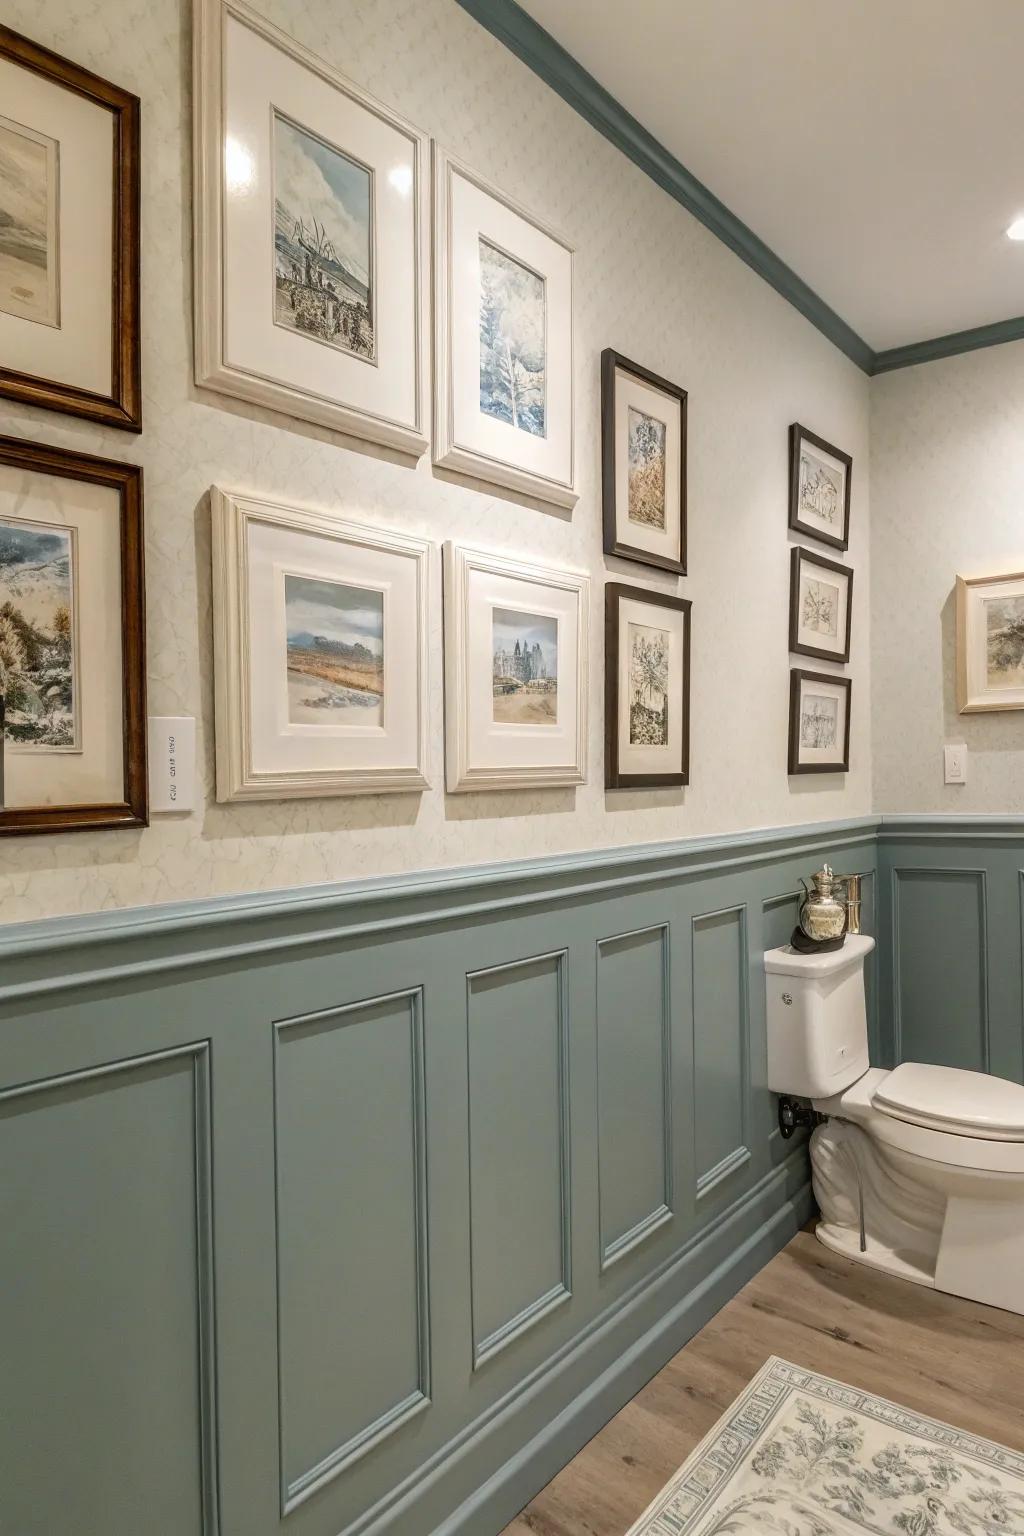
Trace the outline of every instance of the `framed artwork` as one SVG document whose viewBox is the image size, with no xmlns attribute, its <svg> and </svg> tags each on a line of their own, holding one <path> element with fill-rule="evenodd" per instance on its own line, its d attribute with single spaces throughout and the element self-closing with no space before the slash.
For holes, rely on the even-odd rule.
<svg viewBox="0 0 1024 1536">
<path fill-rule="evenodd" d="M 791 676 L 789 745 L 789 774 L 844 772 L 849 770 L 851 680 L 835 674 L 793 670 Z"/>
<path fill-rule="evenodd" d="M 142 407 L 140 367 L 139 98 L 0 25 L 0 395 L 132 431 L 142 430 Z"/>
<path fill-rule="evenodd" d="M 203 386 L 415 456 L 426 448 L 428 403 L 425 342 L 427 308 L 427 138 L 239 0 L 196 0 L 194 15 L 194 218 L 196 382 Z"/>
<path fill-rule="evenodd" d="M 217 798 L 221 801 L 277 799 L 418 790 L 427 787 L 427 622 L 429 545 L 426 541 L 342 521 L 329 513 L 293 508 L 213 488 L 211 495 L 213 530 Z"/>
<path fill-rule="evenodd" d="M 15 834 L 146 825 L 147 806 L 142 468 L 8 437 L 0 438 L 0 833 Z"/>
<path fill-rule="evenodd" d="M 848 662 L 850 658 L 852 617 L 853 571 L 847 567 L 796 545 L 791 553 L 789 648 L 792 652 L 833 661 Z"/>
<path fill-rule="evenodd" d="M 607 348 L 602 354 L 602 445 L 604 552 L 685 575 L 686 571 L 686 391 Z"/>
<path fill-rule="evenodd" d="M 605 588 L 605 780 L 607 789 L 639 788 L 684 785 L 689 783 L 691 602 L 668 594 L 610 582 Z"/>
<path fill-rule="evenodd" d="M 983 712 L 1024 708 L 1024 572 L 956 578 L 957 638 L 957 705 L 960 713 Z"/>
<path fill-rule="evenodd" d="M 848 549 L 852 466 L 852 457 L 795 422 L 790 428 L 790 494 L 789 527 L 795 531 L 842 550 Z"/>
<path fill-rule="evenodd" d="M 586 779 L 588 672 L 589 576 L 520 563 L 505 557 L 448 543 L 444 549 L 446 681 L 445 695 L 447 787 L 450 792 L 580 784 Z"/>
<path fill-rule="evenodd" d="M 434 463 L 565 509 L 574 506 L 573 265 L 573 249 L 557 234 L 434 145 L 435 319 Z"/>
</svg>

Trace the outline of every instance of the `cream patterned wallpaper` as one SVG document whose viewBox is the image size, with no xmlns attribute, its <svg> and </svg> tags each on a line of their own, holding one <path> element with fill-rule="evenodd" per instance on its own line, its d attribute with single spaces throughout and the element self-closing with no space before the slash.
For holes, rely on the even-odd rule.
<svg viewBox="0 0 1024 1536">
<path fill-rule="evenodd" d="M 881 376 L 872 381 L 872 609 L 874 781 L 875 810 L 894 812 L 1024 813 L 1024 712 L 958 715 L 955 694 L 955 576 L 1024 570 L 1024 343 L 1016 342 Z M 968 745 L 968 783 L 962 786 L 943 785 L 942 744 L 962 742 Z"/>
<path fill-rule="evenodd" d="M 708 232 L 652 184 L 450 0 L 260 0 L 265 14 L 564 232 L 576 248 L 577 392 L 580 500 L 570 521 L 434 475 L 427 455 L 414 471 L 381 453 L 341 445 L 328 434 L 197 390 L 191 380 L 190 21 L 186 0 L 7 0 L 3 19 L 17 29 L 141 95 L 143 107 L 143 368 L 145 429 L 140 439 L 0 402 L 4 431 L 140 462 L 145 466 L 150 713 L 198 716 L 201 790 L 197 811 L 188 818 L 157 816 L 148 831 L 0 840 L 0 913 L 8 922 L 50 915 L 855 815 L 870 809 L 868 601 L 868 380 Z M 213 800 L 211 599 L 208 488 L 212 482 L 443 540 L 451 536 L 593 573 L 590 782 L 578 790 L 446 796 L 443 791 L 439 558 L 432 644 L 432 791 L 417 795 L 220 807 Z M 796 418 L 850 451 L 855 460 L 850 561 L 856 567 L 852 770 L 848 776 L 786 778 L 788 655 L 787 426 Z M 606 793 L 603 787 L 602 577 L 606 575 L 693 598 L 692 786 L 684 790 Z M 600 553 L 599 354 L 606 344 L 680 383 L 690 391 L 690 578 L 678 581 Z"/>
</svg>

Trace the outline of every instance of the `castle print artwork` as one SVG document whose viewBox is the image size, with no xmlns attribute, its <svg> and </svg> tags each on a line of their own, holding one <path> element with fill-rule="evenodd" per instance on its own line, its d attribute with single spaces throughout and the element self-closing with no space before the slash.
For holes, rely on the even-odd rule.
<svg viewBox="0 0 1024 1536">
<path fill-rule="evenodd" d="M 0 694 L 4 701 L 4 737 L 7 748 L 38 752 L 81 751 L 81 739 L 78 703 L 79 686 L 75 602 L 76 574 L 76 534 L 71 527 L 0 517 Z"/>
<path fill-rule="evenodd" d="M 492 675 L 493 719 L 495 723 L 546 726 L 557 724 L 558 625 L 555 617 L 495 607 L 492 613 Z"/>
<path fill-rule="evenodd" d="M 274 164 L 274 317 L 277 324 L 368 361 L 374 361 L 376 344 L 373 284 L 373 188 L 371 171 L 320 138 L 275 112 L 273 118 Z"/>
<path fill-rule="evenodd" d="M 382 591 L 285 573 L 288 717 L 291 725 L 348 726 L 381 726 L 383 719 L 385 688 L 384 659 L 384 600 Z"/>
</svg>

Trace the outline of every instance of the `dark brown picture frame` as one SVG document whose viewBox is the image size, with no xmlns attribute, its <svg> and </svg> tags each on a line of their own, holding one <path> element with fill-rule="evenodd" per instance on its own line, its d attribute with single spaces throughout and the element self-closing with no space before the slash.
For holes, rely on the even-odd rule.
<svg viewBox="0 0 1024 1536">
<path fill-rule="evenodd" d="M 791 559 L 789 646 L 790 652 L 841 663 L 849 663 L 851 648 L 854 570 L 849 567 L 801 546 L 793 546 Z M 801 565 L 806 561 L 847 579 L 846 623 L 844 648 L 842 652 L 833 651 L 799 642 L 800 580 Z"/>
<path fill-rule="evenodd" d="M 122 666 L 124 793 L 122 801 L 0 809 L 0 835 L 144 826 L 148 824 L 143 507 L 143 472 L 141 466 L 87 455 L 10 437 L 0 437 L 0 465 L 99 485 L 115 490 L 119 497 Z"/>
<path fill-rule="evenodd" d="M 852 700 L 852 682 L 850 678 L 830 673 L 821 673 L 793 668 L 791 672 L 789 736 L 788 750 L 789 760 L 788 773 L 792 775 L 815 773 L 840 773 L 849 771 Z M 818 682 L 845 689 L 846 697 L 843 760 L 838 763 L 801 764 L 799 760 L 799 734 L 801 690 L 803 682 Z"/>
<path fill-rule="evenodd" d="M 605 348 L 601 356 L 601 390 L 603 541 L 604 553 L 683 575 L 687 570 L 687 391 L 625 357 L 611 348 Z M 618 537 L 616 498 L 615 388 L 617 370 L 629 373 L 652 388 L 672 398 L 680 406 L 680 501 L 679 548 L 677 557 L 662 556 L 622 541 Z"/>
<path fill-rule="evenodd" d="M 690 752 L 690 714 L 691 600 L 652 590 L 613 582 L 605 586 L 605 789 L 649 788 L 679 786 L 689 784 Z M 619 608 L 623 598 L 681 612 L 684 617 L 684 646 L 682 688 L 683 721 L 680 771 L 661 774 L 641 774 L 620 771 L 618 748 L 618 720 L 620 704 L 618 683 L 619 663 Z"/>
<path fill-rule="evenodd" d="M 140 329 L 140 105 L 139 98 L 0 24 L 0 56 L 110 111 L 113 119 L 113 185 L 111 258 L 112 295 L 111 388 L 109 396 L 7 368 L 0 357 L 0 394 L 23 403 L 68 413 L 132 432 L 142 431 L 142 408 Z"/>
<path fill-rule="evenodd" d="M 789 528 L 803 536 L 845 551 L 849 545 L 852 472 L 852 456 L 797 423 L 790 425 L 789 482 Z M 844 488 L 843 537 L 834 536 L 807 525 L 799 519 L 799 490 L 800 446 L 804 441 L 841 462 L 845 466 Z"/>
</svg>

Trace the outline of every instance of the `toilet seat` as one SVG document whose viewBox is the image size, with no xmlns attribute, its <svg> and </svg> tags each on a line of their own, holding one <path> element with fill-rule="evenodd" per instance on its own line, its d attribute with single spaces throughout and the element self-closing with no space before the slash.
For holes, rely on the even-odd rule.
<svg viewBox="0 0 1024 1536">
<path fill-rule="evenodd" d="M 884 1115 L 944 1134 L 986 1140 L 1024 1143 L 1024 1086 L 982 1073 L 928 1064 L 904 1063 L 882 1077 L 872 1095 L 873 1107 Z"/>
</svg>

